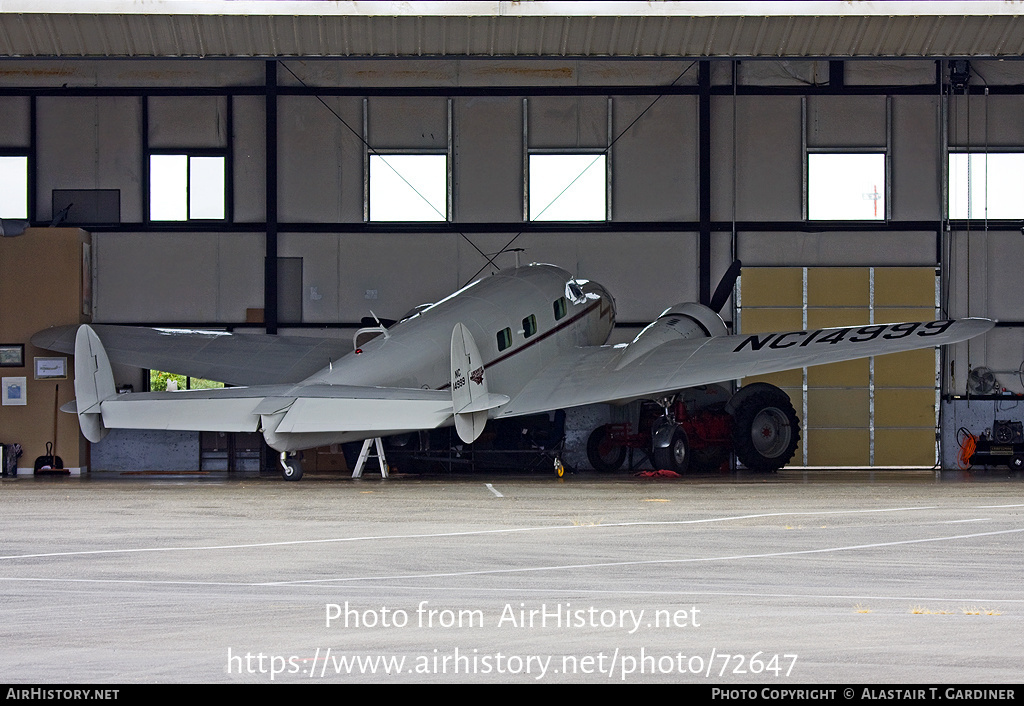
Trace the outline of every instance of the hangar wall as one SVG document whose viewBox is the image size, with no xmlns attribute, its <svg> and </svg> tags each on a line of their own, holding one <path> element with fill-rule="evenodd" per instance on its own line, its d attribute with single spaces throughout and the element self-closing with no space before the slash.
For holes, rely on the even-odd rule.
<svg viewBox="0 0 1024 706">
<path fill-rule="evenodd" d="M 492 255 L 509 246 L 524 249 L 523 260 L 553 262 L 606 285 L 618 299 L 619 340 L 626 340 L 671 303 L 699 299 L 737 256 L 748 266 L 935 266 L 941 270 L 942 307 L 948 316 L 994 316 L 1005 322 L 984 339 L 954 347 L 943 367 L 943 394 L 964 394 L 970 368 L 1015 369 L 1021 364 L 1024 291 L 1013 286 L 1023 248 L 1019 222 L 948 221 L 945 212 L 945 160 L 949 149 L 1024 151 L 1024 62 L 972 61 L 972 69 L 986 82 L 986 94 L 956 96 L 945 81 L 944 61 L 711 61 L 704 75 L 698 62 L 674 60 L 283 60 L 268 67 L 264 60 L 122 60 L 52 61 L 7 59 L 0 69 L 0 154 L 28 154 L 34 188 L 29 197 L 32 220 L 43 225 L 51 219 L 53 189 L 117 189 L 120 193 L 120 224 L 91 227 L 95 262 L 93 320 L 104 323 L 183 324 L 245 328 L 248 310 L 265 306 L 265 256 L 301 258 L 301 319 L 274 322 L 289 331 L 328 330 L 342 336 L 372 309 L 381 317 L 399 317 L 418 303 L 438 300 L 476 275 Z M 610 221 L 540 226 L 524 222 L 524 155 L 531 150 L 610 149 Z M 364 137 L 373 149 L 447 152 L 451 171 L 450 220 L 437 225 L 366 223 Z M 842 149 L 882 151 L 887 157 L 886 218 L 870 222 L 809 221 L 806 216 L 807 153 Z M 154 222 L 148 218 L 148 156 L 160 149 L 222 154 L 228 167 L 227 216 L 223 221 Z M 702 148 L 701 101 L 709 110 L 706 147 Z M 1015 375 L 999 378 L 1013 392 L 1024 391 Z M 702 167 L 707 169 L 707 207 L 701 207 Z M 514 264 L 512 253 L 497 256 L 499 267 Z M 268 204 L 267 165 L 273 170 Z"/>
</svg>

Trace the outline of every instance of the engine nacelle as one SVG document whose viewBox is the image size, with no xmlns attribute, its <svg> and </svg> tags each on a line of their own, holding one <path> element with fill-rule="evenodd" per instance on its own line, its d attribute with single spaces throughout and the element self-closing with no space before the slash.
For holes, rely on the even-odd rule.
<svg viewBox="0 0 1024 706">
<path fill-rule="evenodd" d="M 637 359 L 669 341 L 702 338 L 727 335 L 728 330 L 722 318 L 710 308 L 693 302 L 687 302 L 668 308 L 657 319 L 642 330 L 624 350 L 616 367 L 619 370 Z"/>
</svg>

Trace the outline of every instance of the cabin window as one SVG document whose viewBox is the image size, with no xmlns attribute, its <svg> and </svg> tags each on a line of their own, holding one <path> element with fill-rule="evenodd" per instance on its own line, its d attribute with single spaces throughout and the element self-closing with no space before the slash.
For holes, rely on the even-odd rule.
<svg viewBox="0 0 1024 706">
<path fill-rule="evenodd" d="M 567 312 L 567 305 L 565 297 L 561 297 L 553 302 L 554 319 L 557 321 L 564 317 Z"/>
<path fill-rule="evenodd" d="M 510 328 L 505 328 L 497 333 L 497 346 L 499 352 L 504 350 L 510 347 L 512 343 L 512 333 Z"/>
<path fill-rule="evenodd" d="M 537 332 L 537 324 L 535 315 L 532 314 L 522 320 L 524 337 L 529 338 Z"/>
</svg>

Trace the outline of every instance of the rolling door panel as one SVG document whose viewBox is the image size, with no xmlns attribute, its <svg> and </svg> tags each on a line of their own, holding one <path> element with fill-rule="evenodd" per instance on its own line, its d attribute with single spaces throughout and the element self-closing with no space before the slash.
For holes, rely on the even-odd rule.
<svg viewBox="0 0 1024 706">
<path fill-rule="evenodd" d="M 869 274 L 865 268 L 807 268 L 807 284 L 808 306 L 812 308 L 860 307 L 867 308 L 870 302 L 870 287 Z M 810 326 L 820 326 L 813 323 L 809 321 Z M 860 319 L 857 323 L 866 321 L 866 319 Z"/>
<path fill-rule="evenodd" d="M 913 427 L 934 429 L 934 416 L 935 398 L 934 389 L 922 388 L 884 388 L 876 387 L 875 394 L 875 428 L 889 427 L 894 428 L 904 428 Z"/>
<path fill-rule="evenodd" d="M 920 429 L 875 429 L 875 459 L 884 459 L 884 465 L 901 466 L 932 466 L 935 462 L 935 428 Z"/>
<path fill-rule="evenodd" d="M 916 387 L 934 389 L 936 382 L 935 359 L 935 352 L 931 348 L 875 357 L 874 375 L 876 387 Z"/>
<path fill-rule="evenodd" d="M 892 306 L 905 307 L 917 307 L 933 310 L 935 301 L 935 276 L 933 268 L 916 268 L 896 267 L 894 268 L 876 268 L 874 276 L 874 296 L 876 308 Z"/>
<path fill-rule="evenodd" d="M 931 466 L 935 463 L 936 390 L 937 378 L 935 350 L 927 349 L 750 378 L 742 382 L 765 381 L 786 389 L 803 421 L 802 444 L 792 465 L 829 466 Z M 931 320 L 935 318 L 936 274 L 933 267 L 833 267 L 811 268 L 744 268 L 741 284 L 740 330 L 745 333 Z"/>
<path fill-rule="evenodd" d="M 870 367 L 868 359 L 860 359 L 846 362 L 815 366 L 807 368 L 807 383 L 809 387 L 868 387 L 870 380 Z"/>
<path fill-rule="evenodd" d="M 870 431 L 866 429 L 831 429 L 811 430 L 808 441 L 807 466 L 868 466 L 870 459 Z"/>
<path fill-rule="evenodd" d="M 839 388 L 808 388 L 807 397 L 807 425 L 809 432 L 817 429 L 868 428 L 870 399 L 867 387 L 847 389 Z"/>
<path fill-rule="evenodd" d="M 744 298 L 751 297 L 757 308 L 776 307 L 795 307 L 799 316 L 803 300 L 803 274 L 801 268 L 743 268 L 742 273 L 742 293 Z M 744 315 L 748 313 L 744 307 Z"/>
</svg>

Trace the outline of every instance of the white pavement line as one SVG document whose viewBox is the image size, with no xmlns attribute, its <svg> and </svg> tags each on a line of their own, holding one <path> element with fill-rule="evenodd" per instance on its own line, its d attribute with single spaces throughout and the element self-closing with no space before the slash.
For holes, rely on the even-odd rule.
<svg viewBox="0 0 1024 706">
<path fill-rule="evenodd" d="M 201 581 L 189 580 L 155 580 L 133 579 L 92 579 L 70 578 L 44 578 L 22 577 L 0 577 L 0 581 L 11 582 L 25 582 L 48 583 L 123 584 L 157 585 L 178 586 L 235 587 L 241 586 L 246 587 L 261 586 L 267 584 L 256 582 Z"/>
<path fill-rule="evenodd" d="M 916 544 L 959 540 L 1024 532 L 1024 528 L 1009 530 L 878 543 L 769 553 L 680 559 L 664 559 L 543 566 L 440 573 L 355 577 L 328 579 L 313 579 L 297 581 L 269 582 L 260 585 L 287 585 L 320 583 L 329 584 L 362 581 L 438 578 L 479 575 L 510 574 L 550 571 L 560 571 L 627 566 L 666 565 L 784 557 L 867 549 Z"/>
<path fill-rule="evenodd" d="M 1003 508 L 1024 507 L 1024 504 L 1009 504 L 1007 505 L 995 505 L 977 506 L 973 506 L 977 509 L 988 509 Z"/>
<path fill-rule="evenodd" d="M 495 489 L 491 483 L 485 483 L 485 486 L 497 497 L 504 497 L 502 493 Z"/>
<path fill-rule="evenodd" d="M 643 596 L 704 596 L 766 599 L 827 600 L 859 601 L 870 600 L 895 601 L 966 601 L 994 603 L 1024 604 L 1024 598 L 990 597 L 985 596 L 887 595 L 865 594 L 773 593 L 769 591 L 726 591 L 710 589 L 670 590 L 651 590 L 645 587 Z M 156 580 L 134 579 L 91 579 L 0 577 L 0 581 L 47 584 L 78 584 L 211 587 L 282 588 L 325 588 L 319 584 L 272 583 L 245 581 L 232 582 L 216 581 Z M 632 587 L 619 589 L 602 589 L 571 587 L 530 587 L 518 586 L 513 590 L 518 594 L 538 594 L 546 596 L 561 595 L 614 596 L 621 595 L 636 596 L 636 589 Z M 494 587 L 464 586 L 459 588 L 463 596 L 484 593 L 498 593 L 505 597 L 510 591 L 508 586 Z M 452 586 L 423 585 L 395 586 L 402 590 L 451 592 Z M 377 588 L 364 587 L 375 592 Z M 362 587 L 352 586 L 356 591 Z"/>
<path fill-rule="evenodd" d="M 944 521 L 943 523 L 947 524 L 964 523 L 985 521 L 989 521 L 993 518 L 975 518 L 971 519 L 956 520 L 948 521 Z"/>
<path fill-rule="evenodd" d="M 184 551 L 211 551 L 290 546 L 298 545 L 371 541 L 419 539 L 528 532 L 550 532 L 556 530 L 569 530 L 573 531 L 623 527 L 688 525 L 774 517 L 837 515 L 929 510 L 939 506 L 920 506 L 857 510 L 799 511 L 764 513 L 690 520 L 621 522 L 593 525 L 560 525 L 484 530 L 413 534 L 379 535 L 255 543 L 185 547 L 146 547 L 123 549 L 107 549 L 8 555 L 0 556 L 0 560 L 94 555 Z"/>
</svg>

